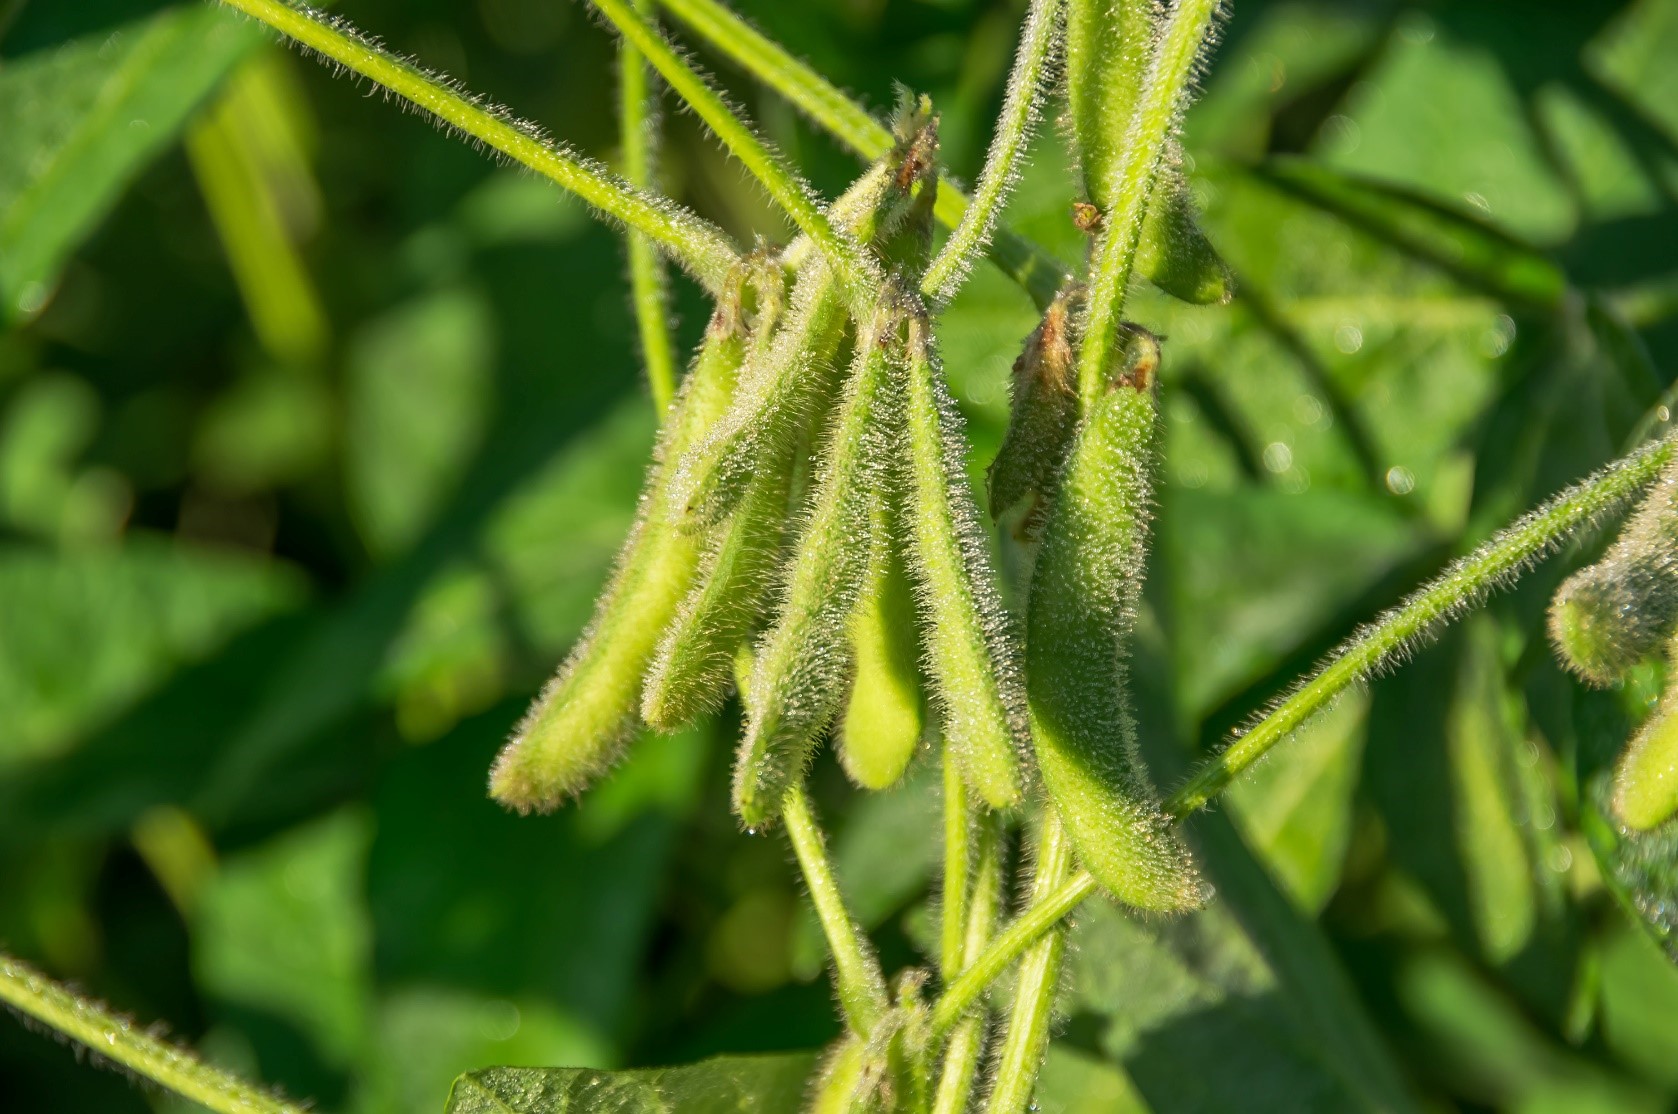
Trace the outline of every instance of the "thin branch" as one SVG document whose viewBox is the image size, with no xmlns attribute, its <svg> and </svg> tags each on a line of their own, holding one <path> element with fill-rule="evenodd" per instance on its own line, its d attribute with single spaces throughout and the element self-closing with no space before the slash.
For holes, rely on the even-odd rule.
<svg viewBox="0 0 1678 1114">
<path fill-rule="evenodd" d="M 811 899 L 834 957 L 839 998 L 853 1032 L 865 1039 L 889 1007 L 885 985 L 876 957 L 862 937 L 847 909 L 826 853 L 824 840 L 802 785 L 795 785 L 784 795 L 782 814 L 794 851 L 810 891 Z"/>
<path fill-rule="evenodd" d="M 922 279 L 921 290 L 934 304 L 945 304 L 955 293 L 969 271 L 973 257 L 988 244 L 1011 188 L 1018 176 L 1020 163 L 1040 115 L 1040 98 L 1056 40 L 1062 0 L 1032 0 L 1023 29 L 1016 57 L 1007 85 L 1004 103 L 980 178 L 964 215 Z"/>
<path fill-rule="evenodd" d="M 1003 870 L 1003 844 L 1000 818 L 993 815 L 981 819 L 978 836 L 977 857 L 959 966 L 980 954 L 993 932 L 1000 909 L 1000 894 Z M 966 1110 L 985 1042 L 985 1017 L 972 1012 L 956 1025 L 944 1050 L 932 1114 L 961 1114 Z"/>
<path fill-rule="evenodd" d="M 608 216 L 650 237 L 713 293 L 720 292 L 739 256 L 725 234 L 713 225 L 668 201 L 632 187 L 595 163 L 556 144 L 531 124 L 519 121 L 387 51 L 337 18 L 277 0 L 220 0 L 227 5 L 270 26 L 324 58 L 370 80 L 474 140 L 557 183 Z"/>
<path fill-rule="evenodd" d="M 1048 1040 L 1054 997 L 1065 949 L 1065 933 L 1056 924 L 1023 956 L 1014 989 L 1014 1002 L 994 1070 L 993 1086 L 987 1107 L 988 1114 L 1020 1114 L 1029 1109 Z M 1054 894 L 1072 868 L 1073 842 L 1052 809 L 1045 814 L 1039 838 L 1036 866 L 1030 898 L 1040 904 Z"/>
<path fill-rule="evenodd" d="M 1125 299 L 1159 167 L 1176 128 L 1196 64 L 1222 0 L 1178 0 L 1163 21 L 1161 36 L 1131 124 L 1128 141 L 1113 173 L 1118 179 L 1112 192 L 1120 201 L 1109 213 L 1095 247 L 1089 281 L 1079 367 L 1080 394 L 1087 400 L 1095 399 L 1103 389 L 1117 337 Z"/>
<path fill-rule="evenodd" d="M 676 356 L 670 332 L 664 268 L 655 245 L 644 233 L 631 229 L 627 243 L 631 296 L 651 395 L 657 412 L 663 414 L 673 400 L 678 376 Z M 620 42 L 619 120 L 624 176 L 631 185 L 650 192 L 654 186 L 659 133 L 656 96 L 643 55 L 626 41 Z M 635 0 L 642 12 L 650 11 L 653 0 Z"/>
<path fill-rule="evenodd" d="M 1164 804 L 1167 812 L 1178 819 L 1204 806 L 1237 776 L 1348 687 L 1393 664 L 1438 627 L 1460 615 L 1573 534 L 1618 509 L 1657 477 L 1678 446 L 1671 437 L 1653 442 L 1567 490 L 1499 532 L 1472 553 L 1455 562 L 1397 606 L 1352 636 L 1321 668 L 1184 785 Z"/>
<path fill-rule="evenodd" d="M 104 1057 L 219 1114 L 303 1114 L 303 1108 L 281 1100 L 232 1075 L 204 1063 L 187 1051 L 157 1039 L 101 1006 L 80 997 L 13 958 L 0 954 L 0 1000 L 20 1013 L 83 1044 Z"/>
<path fill-rule="evenodd" d="M 968 895 L 972 845 L 972 814 L 959 765 L 946 745 L 942 752 L 944 791 L 944 865 L 941 907 L 940 967 L 944 978 L 952 978 L 963 967 L 968 915 Z"/>
<path fill-rule="evenodd" d="M 670 44 L 663 34 L 635 9 L 630 0 L 592 0 L 596 8 L 615 26 L 624 39 L 642 53 L 675 93 L 684 100 L 826 256 L 840 282 L 855 303 L 871 302 L 878 285 L 872 264 L 856 239 L 835 226 L 808 187 L 771 147 L 727 105 L 720 93 Z"/>
<path fill-rule="evenodd" d="M 810 67 L 750 25 L 717 0 L 660 0 L 664 8 L 700 37 L 770 87 L 859 156 L 872 162 L 891 149 L 894 139 L 889 129 Z M 1040 309 L 1046 307 L 1069 277 L 1065 268 L 1046 250 L 1002 227 L 985 249 L 995 265 L 1028 292 Z M 949 229 L 960 226 L 970 205 L 966 196 L 948 177 L 941 177 L 933 215 Z"/>
</svg>

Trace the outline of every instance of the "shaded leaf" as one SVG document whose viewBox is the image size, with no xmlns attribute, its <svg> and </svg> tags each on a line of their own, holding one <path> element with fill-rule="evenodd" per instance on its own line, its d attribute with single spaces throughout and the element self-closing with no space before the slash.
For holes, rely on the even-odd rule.
<svg viewBox="0 0 1678 1114">
<path fill-rule="evenodd" d="M 673 1114 L 777 1114 L 799 1109 L 804 1096 L 806 1079 L 816 1062 L 812 1054 L 719 1057 L 690 1066 L 607 1072 L 580 1069 L 492 1068 L 464 1075 L 456 1081 L 447 1109 L 450 1114 Z"/>
</svg>

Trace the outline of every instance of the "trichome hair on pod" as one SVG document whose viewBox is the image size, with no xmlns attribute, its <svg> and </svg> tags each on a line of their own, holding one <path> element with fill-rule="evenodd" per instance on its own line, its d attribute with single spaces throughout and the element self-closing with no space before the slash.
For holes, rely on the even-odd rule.
<svg viewBox="0 0 1678 1114">
<path fill-rule="evenodd" d="M 778 818 L 784 793 L 800 778 L 814 745 L 838 708 L 851 664 L 849 626 L 869 572 L 871 524 L 882 494 L 887 447 L 883 432 L 894 424 L 888 415 L 898 406 L 888 358 L 901 327 L 899 310 L 883 305 L 872 320 L 859 323 L 855 358 L 822 445 L 816 478 L 786 573 L 775 621 L 760 641 L 746 700 L 746 724 L 735 766 L 733 804 L 746 828 L 757 829 Z"/>
<path fill-rule="evenodd" d="M 1669 465 L 1638 507 L 1602 559 L 1568 577 L 1553 597 L 1549 613 L 1549 634 L 1562 662 L 1582 679 L 1596 686 L 1613 685 L 1635 666 L 1658 653 L 1667 644 L 1678 625 L 1678 465 Z"/>
<path fill-rule="evenodd" d="M 1027 740 L 1023 686 L 995 569 L 966 472 L 963 425 L 939 366 L 929 319 L 918 309 L 909 317 L 907 350 L 899 366 L 904 399 L 902 436 L 892 438 L 901 478 L 909 546 L 909 562 L 920 612 L 926 674 L 931 681 L 945 741 L 975 793 L 991 808 L 1012 807 L 1022 793 L 1021 751 Z"/>
<path fill-rule="evenodd" d="M 826 410 L 835 370 L 832 365 L 846 322 L 846 297 L 828 263 L 801 239 L 783 255 L 783 261 L 797 261 L 797 272 L 787 321 L 761 359 L 748 365 L 732 404 L 710 432 L 679 461 L 669 512 L 696 528 L 716 524 L 736 506 L 753 476 L 792 448 L 804 428 Z M 927 132 L 936 125 L 928 118 L 918 120 L 918 130 L 904 137 L 889 155 L 878 161 L 831 207 L 837 222 L 866 243 L 887 238 L 909 214 L 914 202 L 914 186 L 925 174 L 920 168 Z M 906 179 L 904 169 L 915 169 Z"/>
<path fill-rule="evenodd" d="M 1135 908 L 1158 911 L 1190 910 L 1205 901 L 1205 891 L 1186 847 L 1169 824 L 1142 759 L 1128 695 L 1128 649 L 1140 596 L 1152 499 L 1158 421 L 1152 371 L 1158 360 L 1157 340 L 1133 328 L 1118 368 L 1079 426 L 1046 527 L 1028 595 L 1027 672 L 1033 739 L 1043 780 L 1084 866 L 1112 896 Z"/>
<path fill-rule="evenodd" d="M 912 590 L 896 538 L 901 526 L 890 490 L 876 507 L 871 528 L 870 563 L 867 582 L 852 618 L 850 633 L 854 665 L 851 686 L 840 718 L 836 741 L 840 763 L 854 783 L 869 790 L 882 790 L 896 783 L 907 769 L 919 745 L 924 725 L 922 686 L 919 674 L 915 608 Z"/>
<path fill-rule="evenodd" d="M 1089 207 L 1079 215 L 1079 226 L 1093 232 L 1119 204 L 1119 167 L 1121 153 L 1129 144 L 1142 89 L 1159 37 L 1163 9 L 1158 0 L 1068 0 L 1066 19 L 1066 81 L 1069 128 Z M 1194 304 L 1226 303 L 1234 293 L 1230 272 L 1199 226 L 1191 194 L 1183 178 L 1183 156 L 1175 138 L 1168 142 L 1136 252 L 1135 270 L 1168 294 Z"/>
<path fill-rule="evenodd" d="M 1051 303 L 1012 366 L 1010 420 L 1001 446 L 988 471 L 989 507 L 992 518 L 1000 520 L 1007 511 L 1023 501 L 1031 501 L 1015 531 L 1023 540 L 1036 534 L 1041 525 L 1042 515 L 1051 500 L 1078 417 L 1078 393 L 1074 330 L 1082 289 L 1068 286 Z"/>
<path fill-rule="evenodd" d="M 582 638 L 516 729 L 490 771 L 491 796 L 520 811 L 547 810 L 580 792 L 615 759 L 638 725 L 643 679 L 658 639 L 688 589 L 702 556 L 703 537 L 678 530 L 662 513 L 671 462 L 695 442 L 721 414 L 735 385 L 746 350 L 742 274 L 715 312 L 654 453 L 635 524 L 621 550 L 611 579 Z"/>
</svg>

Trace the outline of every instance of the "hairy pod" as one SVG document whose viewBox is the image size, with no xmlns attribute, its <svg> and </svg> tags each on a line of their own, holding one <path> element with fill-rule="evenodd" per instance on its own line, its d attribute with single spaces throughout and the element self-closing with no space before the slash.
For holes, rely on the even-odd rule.
<svg viewBox="0 0 1678 1114">
<path fill-rule="evenodd" d="M 786 261 L 797 265 L 791 310 L 783 329 L 761 359 L 750 362 L 727 414 L 680 462 L 670 512 L 691 527 L 712 526 L 735 507 L 756 474 L 790 451 L 800 435 L 825 408 L 835 378 L 834 359 L 844 332 L 847 310 L 838 280 L 802 237 L 785 252 Z M 876 162 L 832 207 L 833 220 L 865 243 L 891 239 L 915 208 L 924 188 L 918 189 L 932 164 L 925 144 L 936 150 L 936 133 L 932 119 L 915 116 L 917 130 L 903 137 L 888 156 Z"/>
<path fill-rule="evenodd" d="M 893 449 L 899 457 L 910 570 L 917 592 L 927 675 L 931 680 L 945 740 L 973 791 L 991 808 L 1007 808 L 1017 803 L 1023 790 L 1019 754 L 1027 736 L 1023 688 L 1008 639 L 1008 624 L 966 469 L 961 420 L 938 368 L 929 320 L 919 313 L 910 318 L 908 351 L 899 366 L 903 384 L 903 432 Z"/>
<path fill-rule="evenodd" d="M 884 1114 L 889 1109 L 883 1100 L 880 1083 L 884 1076 L 884 1066 L 875 1062 L 865 1042 L 852 1033 L 841 1037 L 824 1057 L 820 1069 L 816 1075 L 806 1107 L 807 1114 Z"/>
<path fill-rule="evenodd" d="M 1189 853 L 1167 821 L 1140 756 L 1135 722 L 1127 700 L 1128 647 L 1143 576 L 1157 424 L 1151 367 L 1157 360 L 1157 342 L 1138 330 L 1127 353 L 1130 365 L 1093 404 L 1077 433 L 1045 531 L 1030 588 L 1027 641 L 1027 671 L 1033 736 L 1043 779 L 1084 866 L 1111 895 L 1136 908 L 1165 912 L 1195 908 L 1204 901 L 1203 890 Z"/>
<path fill-rule="evenodd" d="M 917 664 L 914 598 L 902 555 L 895 542 L 896 522 L 888 507 L 882 505 L 875 513 L 869 579 L 852 620 L 850 634 L 854 663 L 852 687 L 840 720 L 837 749 L 841 764 L 855 784 L 870 790 L 884 790 L 897 782 L 912 760 L 923 733 L 922 689 Z"/>
<path fill-rule="evenodd" d="M 1067 89 L 1072 134 L 1086 193 L 1097 212 L 1079 222 L 1092 232 L 1103 215 L 1118 207 L 1118 163 L 1127 144 L 1139 94 L 1144 85 L 1158 35 L 1158 0 L 1068 0 L 1066 19 Z M 1196 304 L 1226 303 L 1234 290 L 1229 271 L 1201 230 L 1180 171 L 1181 156 L 1174 142 L 1161 165 L 1161 176 L 1137 249 L 1136 270 L 1173 297 Z"/>
<path fill-rule="evenodd" d="M 900 326 L 892 313 L 883 310 L 879 319 L 862 324 L 842 399 L 826 438 L 814 487 L 790 565 L 776 621 L 760 642 L 746 699 L 747 724 L 735 766 L 733 808 L 749 829 L 760 827 L 778 818 L 784 793 L 800 776 L 817 738 L 837 711 L 851 666 L 849 628 L 869 573 L 871 525 L 881 499 L 886 448 L 881 433 L 895 404 L 886 356 Z"/>
<path fill-rule="evenodd" d="M 1031 497 L 1038 502 L 1021 525 L 1021 537 L 1035 533 L 1040 524 L 1038 510 L 1051 501 L 1078 416 L 1078 392 L 1072 332 L 1082 291 L 1071 287 L 1055 297 L 1012 367 L 1011 417 L 1003 442 L 988 471 L 989 505 L 993 518 L 1000 518 L 1009 508 Z"/>
<path fill-rule="evenodd" d="M 1656 654 L 1669 640 L 1678 626 L 1678 466 L 1668 466 L 1601 560 L 1571 575 L 1556 592 L 1549 611 L 1549 632 L 1562 663 L 1586 681 L 1601 688 L 1614 684 L 1636 665 Z"/>
<path fill-rule="evenodd" d="M 733 306 L 715 314 L 662 435 L 643 493 L 638 518 L 617 559 L 616 569 L 581 640 L 520 724 L 495 763 L 490 778 L 491 796 L 520 811 L 549 810 L 578 792 L 613 761 L 638 724 L 642 679 L 659 637 L 689 587 L 701 556 L 702 538 L 681 532 L 657 511 L 666 496 L 671 462 L 698 440 L 725 409 L 746 352 L 737 295 Z"/>
<path fill-rule="evenodd" d="M 1628 744 L 1615 770 L 1612 803 L 1613 813 L 1620 822 L 1637 831 L 1647 831 L 1663 824 L 1678 812 L 1678 685 L 1670 682 L 1662 699 Z"/>
</svg>

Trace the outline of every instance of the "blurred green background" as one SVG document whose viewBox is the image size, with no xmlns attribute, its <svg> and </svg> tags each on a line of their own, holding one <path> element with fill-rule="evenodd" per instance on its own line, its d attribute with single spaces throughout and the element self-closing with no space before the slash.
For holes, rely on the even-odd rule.
<svg viewBox="0 0 1678 1114">
<path fill-rule="evenodd" d="M 731 716 L 679 737 L 648 739 L 580 808 L 520 820 L 484 799 L 486 766 L 524 705 L 580 630 L 630 517 L 654 422 L 637 364 L 620 241 L 548 184 L 509 170 L 208 5 L 137 0 L 0 0 L 0 943 L 46 970 L 327 1111 L 439 1110 L 456 1073 L 497 1063 L 634 1066 L 818 1046 L 837 1032 L 821 947 L 782 843 L 738 833 L 725 805 Z M 1356 626 L 1507 519 L 1611 459 L 1656 423 L 1678 359 L 1678 2 L 1236 2 L 1184 138 L 1210 235 L 1238 275 L 1234 305 L 1193 309 L 1144 292 L 1130 312 L 1166 337 L 1167 459 L 1138 674 L 1152 760 L 1167 784 Z M 1594 802 L 1601 771 L 1659 679 L 1614 696 L 1583 694 L 1553 666 L 1541 634 L 1544 599 L 1589 545 L 1547 565 L 1397 671 L 1321 716 L 1192 829 L 1220 900 L 1185 921 L 1134 921 L 1096 902 L 1080 913 L 1043 1110 L 1282 1111 L 1350 1109 L 1396 1095 L 1433 1110 L 1668 1110 L 1678 1098 L 1678 975 L 1656 941 L 1678 908 L 1624 869 Z M 989 0 L 749 0 L 742 11 L 877 110 L 899 82 L 935 97 L 948 165 L 971 180 L 988 139 L 1024 3 Z M 579 5 L 561 0 L 341 0 L 353 22 L 604 160 L 615 156 L 611 41 Z M 825 758 L 814 776 L 844 880 L 891 968 L 920 961 L 935 863 L 935 775 L 861 799 Z M 946 360 L 982 466 L 1001 438 L 1008 366 L 1035 318 L 1024 294 L 983 268 L 941 323 Z M 180 1109 L 10 1020 L 0 1020 L 0 1103 L 7 1111 Z M 668 113 L 666 188 L 745 238 L 786 229 L 690 115 Z M 739 102 L 830 197 L 859 167 L 749 78 L 699 49 Z M 1059 133 L 1046 127 L 1009 219 L 1073 264 L 1081 251 Z M 690 346 L 707 312 L 694 288 L 676 280 L 679 335 Z M 1642 894 L 1651 932 L 1624 910 Z"/>
</svg>

